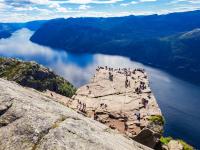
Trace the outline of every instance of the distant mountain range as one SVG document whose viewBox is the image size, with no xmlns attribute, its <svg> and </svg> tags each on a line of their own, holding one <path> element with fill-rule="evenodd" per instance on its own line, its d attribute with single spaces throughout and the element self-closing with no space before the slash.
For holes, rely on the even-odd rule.
<svg viewBox="0 0 200 150">
<path fill-rule="evenodd" d="M 126 56 L 136 61 L 156 67 L 158 67 L 177 76 L 196 83 L 200 84 L 200 28 L 200 11 L 192 11 L 190 12 L 175 13 L 164 15 L 134 16 L 103 18 L 80 18 L 58 19 L 50 20 L 40 27 L 31 38 L 31 41 L 58 49 L 63 49 L 69 52 L 78 53 L 97 53 Z"/>
<path fill-rule="evenodd" d="M 200 11 L 193 11 L 189 12 L 175 13 L 164 15 L 134 16 L 103 18 L 83 18 L 55 19 L 47 21 L 43 20 L 23 23 L 0 23 L 0 39 L 11 37 L 12 33 L 22 28 L 27 28 L 33 31 L 36 31 L 30 40 L 36 43 L 58 49 L 66 50 L 67 52 L 78 53 L 100 53 L 105 54 L 126 56 L 135 61 L 141 62 L 162 69 L 186 80 L 200 84 L 200 18 Z"/>
<path fill-rule="evenodd" d="M 9 38 L 12 34 L 14 32 L 22 28 L 28 28 L 29 30 L 36 31 L 42 24 L 46 22 L 45 20 L 41 20 L 37 21 L 33 21 L 24 23 L 0 23 L 0 39 L 3 38 Z"/>
</svg>

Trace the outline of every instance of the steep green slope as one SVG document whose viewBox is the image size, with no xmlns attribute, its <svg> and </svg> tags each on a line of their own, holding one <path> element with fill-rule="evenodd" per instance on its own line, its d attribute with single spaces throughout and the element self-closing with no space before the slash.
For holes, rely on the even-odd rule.
<svg viewBox="0 0 200 150">
<path fill-rule="evenodd" d="M 15 81 L 21 85 L 24 86 L 30 87 L 36 89 L 40 91 L 50 90 L 65 96 L 70 97 L 75 93 L 76 89 L 75 87 L 63 78 L 55 74 L 50 70 L 34 62 L 27 62 L 21 61 L 16 59 L 0 58 L 0 76 L 1 78 L 5 78 L 12 81 Z"/>
</svg>

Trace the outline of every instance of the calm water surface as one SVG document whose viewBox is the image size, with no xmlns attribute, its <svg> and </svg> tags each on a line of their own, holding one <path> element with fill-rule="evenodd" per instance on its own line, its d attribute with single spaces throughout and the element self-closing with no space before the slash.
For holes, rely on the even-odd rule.
<svg viewBox="0 0 200 150">
<path fill-rule="evenodd" d="M 30 36 L 34 33 L 26 29 L 22 29 L 14 33 L 12 37 L 8 39 L 4 39 L 0 40 L 0 56 L 11 57 L 16 57 L 27 61 L 33 60 L 46 66 L 51 68 L 53 70 L 58 74 L 61 75 L 78 87 L 88 82 L 94 73 L 97 66 L 106 65 L 117 68 L 122 67 L 128 67 L 132 68 L 137 67 L 141 67 L 145 68 L 149 75 L 152 90 L 153 90 L 166 121 L 165 130 L 165 135 L 183 139 L 189 143 L 200 149 L 200 108 L 199 104 L 200 100 L 200 87 L 186 82 L 172 76 L 158 69 L 152 68 L 136 62 L 134 62 L 127 58 L 118 56 L 111 56 L 98 54 L 96 55 L 91 55 L 87 54 L 83 55 L 79 55 L 71 54 L 35 44 L 29 41 Z"/>
</svg>

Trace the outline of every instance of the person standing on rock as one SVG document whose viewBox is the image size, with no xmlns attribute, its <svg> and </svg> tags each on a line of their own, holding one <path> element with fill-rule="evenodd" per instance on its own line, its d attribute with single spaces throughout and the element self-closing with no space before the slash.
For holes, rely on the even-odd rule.
<svg viewBox="0 0 200 150">
<path fill-rule="evenodd" d="M 109 80 L 112 81 L 113 81 L 113 76 L 111 72 L 109 72 Z"/>
<path fill-rule="evenodd" d="M 80 104 L 79 109 L 79 111 L 82 111 L 83 107 L 82 106 L 82 102 L 78 103 Z"/>
<path fill-rule="evenodd" d="M 144 106 L 144 108 L 146 108 L 148 103 L 148 100 L 144 98 L 142 99 L 142 103 Z"/>
<path fill-rule="evenodd" d="M 87 104 L 83 103 L 83 107 L 82 112 L 86 112 L 86 105 Z"/>
<path fill-rule="evenodd" d="M 125 88 L 127 88 L 129 85 L 128 77 L 126 76 L 125 84 Z"/>
<path fill-rule="evenodd" d="M 140 112 L 138 110 L 135 114 L 137 118 L 137 119 L 139 122 L 141 118 L 140 117 Z"/>
<path fill-rule="evenodd" d="M 98 118 L 98 114 L 97 116 L 96 111 L 94 111 L 94 120 L 97 120 Z"/>
<path fill-rule="evenodd" d="M 149 101 L 145 99 L 144 107 L 147 108 L 148 102 Z"/>
</svg>

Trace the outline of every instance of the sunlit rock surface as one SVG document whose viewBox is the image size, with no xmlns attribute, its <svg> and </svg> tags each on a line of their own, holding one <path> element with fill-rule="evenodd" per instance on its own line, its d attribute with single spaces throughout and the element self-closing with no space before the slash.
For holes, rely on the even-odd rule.
<svg viewBox="0 0 200 150">
<path fill-rule="evenodd" d="M 78 89 L 73 99 L 68 105 L 72 108 L 83 114 L 96 120 L 104 124 L 113 129 L 115 129 L 133 139 L 148 146 L 153 148 L 159 140 L 163 129 L 162 115 L 158 105 L 154 96 L 149 86 L 149 82 L 145 71 L 141 69 L 116 69 L 105 67 L 99 67 L 96 72 L 90 83 Z"/>
<path fill-rule="evenodd" d="M 0 150 L 95 150 L 148 150 L 149 148 L 142 145 L 130 139 L 128 139 L 116 131 L 112 130 L 106 126 L 92 119 L 90 119 L 79 114 L 63 105 L 55 101 L 54 95 L 48 96 L 45 94 L 32 89 L 22 87 L 13 82 L 8 81 L 0 78 Z"/>
</svg>

